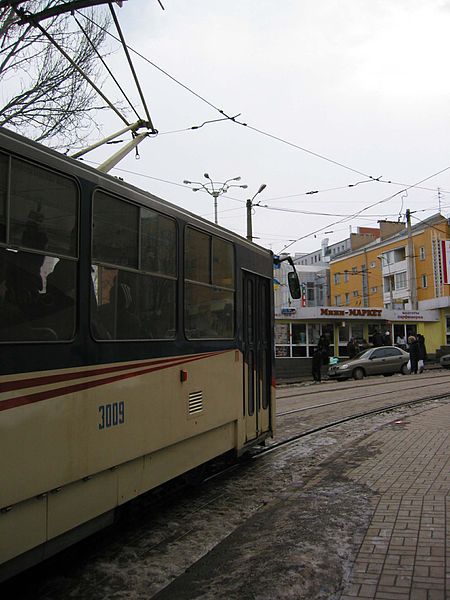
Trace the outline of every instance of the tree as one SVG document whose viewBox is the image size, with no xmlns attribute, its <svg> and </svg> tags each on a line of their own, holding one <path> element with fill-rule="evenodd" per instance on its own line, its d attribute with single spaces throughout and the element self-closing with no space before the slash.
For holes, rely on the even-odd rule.
<svg viewBox="0 0 450 600">
<path fill-rule="evenodd" d="M 81 145 L 97 126 L 93 112 L 105 106 L 97 105 L 98 96 L 90 85 L 39 29 L 28 23 L 21 24 L 14 10 L 10 7 L 0 8 L 0 124 L 38 141 L 45 141 L 48 145 L 60 148 Z M 99 68 L 97 52 L 104 42 L 109 21 L 103 9 L 96 8 L 84 12 L 89 19 L 80 18 L 86 35 L 79 29 L 71 15 L 65 13 L 44 21 L 42 25 L 83 71 L 98 84 Z M 59 0 L 33 0 L 25 3 L 26 10 L 34 13 L 57 4 Z M 99 28 L 93 21 L 99 22 Z"/>
</svg>

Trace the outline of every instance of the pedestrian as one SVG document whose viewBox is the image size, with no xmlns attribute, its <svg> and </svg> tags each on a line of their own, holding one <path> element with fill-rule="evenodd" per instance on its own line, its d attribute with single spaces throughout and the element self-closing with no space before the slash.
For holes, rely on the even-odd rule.
<svg viewBox="0 0 450 600">
<path fill-rule="evenodd" d="M 388 346 L 392 345 L 392 343 L 391 336 L 389 331 L 386 331 L 383 338 L 383 342 L 384 346 Z"/>
<path fill-rule="evenodd" d="M 350 359 L 354 358 L 354 357 L 357 353 L 357 344 L 356 344 L 354 339 L 352 338 L 351 338 L 348 343 L 347 346 L 347 353 Z"/>
<path fill-rule="evenodd" d="M 312 362 L 312 372 L 313 380 L 320 383 L 321 381 L 321 373 L 322 359 L 322 355 L 318 348 L 316 348 L 313 353 Z"/>
<path fill-rule="evenodd" d="M 418 362 L 419 373 L 422 373 L 424 369 L 424 363 L 427 359 L 427 354 L 425 342 L 425 338 L 422 334 L 418 334 L 417 337 L 417 341 L 419 348 L 419 364 Z"/>
<path fill-rule="evenodd" d="M 374 347 L 379 347 L 384 345 L 383 338 L 383 337 L 380 331 L 378 330 L 373 334 L 372 341 Z"/>
<path fill-rule="evenodd" d="M 322 357 L 322 364 L 324 365 L 328 365 L 329 363 L 330 350 L 329 346 L 330 346 L 329 342 L 326 336 L 325 335 L 321 335 L 318 341 L 318 343 L 317 348 L 320 353 Z"/>
<path fill-rule="evenodd" d="M 410 368 L 410 374 L 418 374 L 419 352 L 419 344 L 414 336 L 409 336 L 408 339 L 410 360 L 409 358 Z"/>
</svg>

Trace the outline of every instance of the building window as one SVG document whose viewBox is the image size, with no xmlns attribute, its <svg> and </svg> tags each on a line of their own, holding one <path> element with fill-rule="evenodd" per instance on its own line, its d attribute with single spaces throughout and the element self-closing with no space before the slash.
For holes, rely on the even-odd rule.
<svg viewBox="0 0 450 600">
<path fill-rule="evenodd" d="M 335 298 L 335 306 L 340 306 L 341 304 L 341 297 L 340 295 L 336 295 Z"/>
<path fill-rule="evenodd" d="M 348 282 L 349 274 L 347 270 L 345 270 L 344 273 L 344 282 Z"/>
<path fill-rule="evenodd" d="M 340 273 L 338 272 L 334 274 L 334 284 L 336 284 L 336 285 L 340 283 Z"/>
<path fill-rule="evenodd" d="M 395 289 L 405 289 L 407 286 L 407 278 L 406 271 L 404 272 L 400 272 L 395 274 Z"/>
<path fill-rule="evenodd" d="M 347 307 L 350 303 L 350 297 L 349 293 L 345 293 L 345 305 L 347 305 Z"/>
<path fill-rule="evenodd" d="M 425 260 L 426 255 L 425 251 L 425 247 L 420 247 L 419 250 L 419 257 L 421 261 Z"/>
<path fill-rule="evenodd" d="M 406 256 L 405 247 L 400 247 L 402 248 L 397 248 L 393 250 L 383 253 L 384 263 L 389 265 L 390 264 L 394 264 L 405 260 Z"/>
<path fill-rule="evenodd" d="M 421 276 L 422 288 L 427 288 L 427 275 L 425 274 Z"/>
<path fill-rule="evenodd" d="M 358 297 L 358 291 L 356 290 L 355 289 L 352 293 L 353 297 Z"/>
<path fill-rule="evenodd" d="M 357 267 L 355 266 L 353 267 L 352 268 L 352 273 L 355 274 L 357 273 Z"/>
<path fill-rule="evenodd" d="M 377 287 L 372 287 L 371 290 L 372 293 L 376 293 L 377 291 Z"/>
</svg>

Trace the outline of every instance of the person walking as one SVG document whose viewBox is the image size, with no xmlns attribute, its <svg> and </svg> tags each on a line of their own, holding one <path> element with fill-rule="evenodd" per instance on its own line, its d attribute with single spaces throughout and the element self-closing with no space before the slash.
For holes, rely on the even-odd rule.
<svg viewBox="0 0 450 600">
<path fill-rule="evenodd" d="M 322 360 L 322 364 L 325 368 L 324 373 L 326 376 L 329 363 L 330 351 L 330 345 L 328 339 L 325 335 L 321 335 L 318 341 L 317 349 L 321 356 Z"/>
<path fill-rule="evenodd" d="M 314 382 L 316 382 L 320 383 L 321 381 L 321 373 L 322 359 L 322 355 L 318 348 L 317 347 L 314 351 L 312 359 L 312 374 Z"/>
<path fill-rule="evenodd" d="M 425 342 L 425 338 L 422 334 L 418 334 L 417 337 L 417 341 L 419 349 L 419 358 L 418 367 L 419 373 L 422 373 L 424 369 L 424 363 L 427 358 L 427 354 Z"/>
<path fill-rule="evenodd" d="M 409 336 L 408 339 L 410 360 L 409 358 L 410 366 L 410 374 L 418 374 L 419 352 L 419 344 L 414 336 Z"/>
</svg>

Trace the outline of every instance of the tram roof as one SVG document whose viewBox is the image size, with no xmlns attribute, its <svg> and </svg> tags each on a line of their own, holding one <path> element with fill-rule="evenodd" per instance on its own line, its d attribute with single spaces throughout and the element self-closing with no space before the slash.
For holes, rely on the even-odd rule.
<svg viewBox="0 0 450 600">
<path fill-rule="evenodd" d="M 149 207 L 157 208 L 159 204 L 161 211 L 174 217 L 183 218 L 191 224 L 200 226 L 210 232 L 219 235 L 255 251 L 265 254 L 272 254 L 271 250 L 249 241 L 245 238 L 225 228 L 215 224 L 191 212 L 119 178 L 99 171 L 93 167 L 81 162 L 5 128 L 0 126 L 0 146 L 21 156 L 39 161 L 68 175 L 77 176 L 98 185 L 103 185 L 121 196 L 125 188 L 128 192 L 128 198 L 139 203 L 147 201 Z"/>
</svg>

